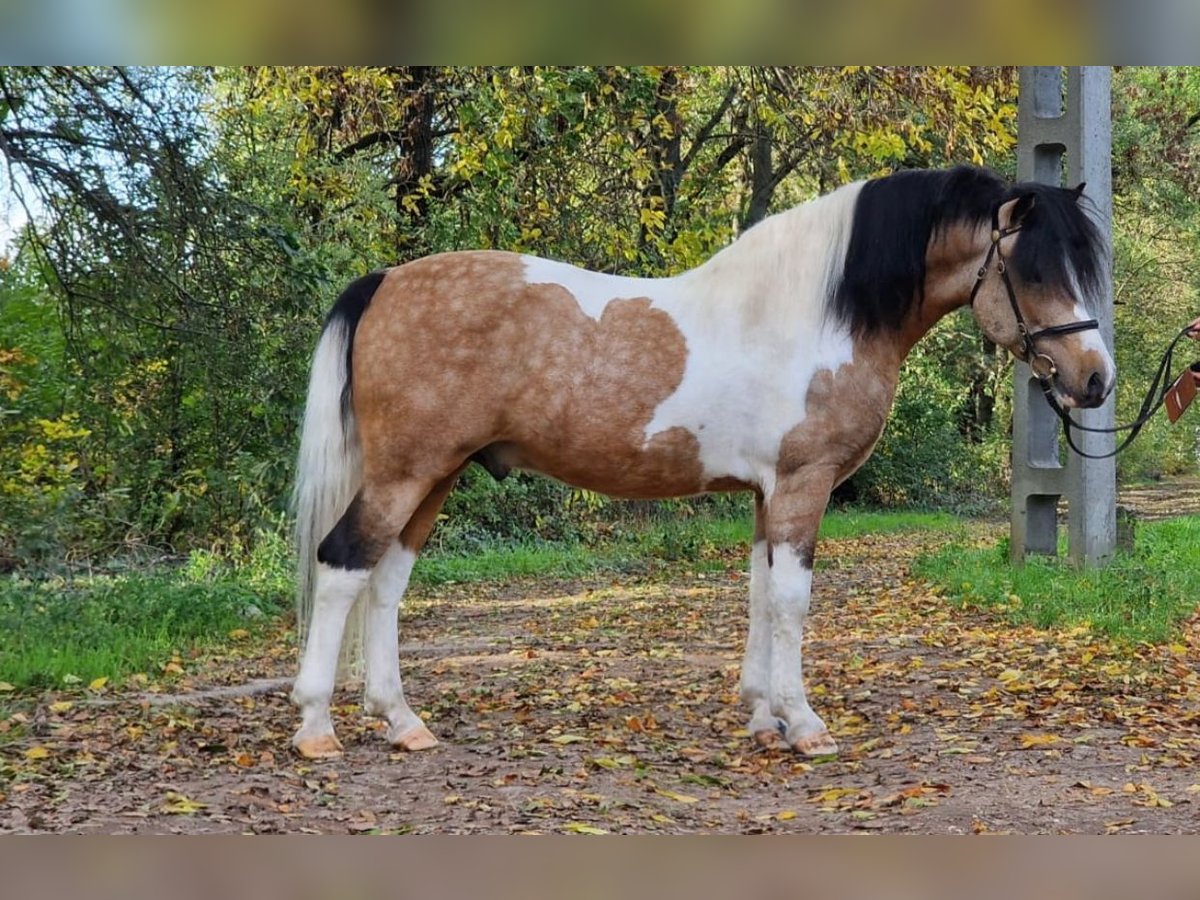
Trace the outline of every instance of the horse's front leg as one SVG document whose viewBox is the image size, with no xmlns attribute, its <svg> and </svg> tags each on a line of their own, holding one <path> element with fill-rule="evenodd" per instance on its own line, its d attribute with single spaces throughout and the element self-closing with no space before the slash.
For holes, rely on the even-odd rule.
<svg viewBox="0 0 1200 900">
<path fill-rule="evenodd" d="M 772 713 L 770 691 L 772 644 L 769 605 L 770 572 L 766 534 L 766 510 L 762 495 L 755 495 L 755 529 L 751 552 L 750 576 L 749 625 L 745 654 L 741 675 L 741 696 L 752 712 L 748 728 L 755 741 L 762 746 L 773 746 L 782 740 L 785 724 Z"/>
<path fill-rule="evenodd" d="M 834 754 L 838 748 L 823 721 L 809 706 L 803 681 L 802 648 L 803 628 L 811 600 L 812 562 L 820 519 L 828 502 L 833 479 L 821 472 L 799 472 L 780 480 L 773 492 L 760 503 L 759 519 L 752 559 L 751 594 L 751 621 L 743 679 L 743 695 L 751 705 L 751 731 L 760 743 L 770 743 L 780 730 L 793 750 L 811 756 Z"/>
</svg>

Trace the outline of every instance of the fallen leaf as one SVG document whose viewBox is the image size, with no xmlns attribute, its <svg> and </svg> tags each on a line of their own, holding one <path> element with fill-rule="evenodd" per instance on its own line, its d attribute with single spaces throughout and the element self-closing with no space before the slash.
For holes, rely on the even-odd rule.
<svg viewBox="0 0 1200 900">
<path fill-rule="evenodd" d="M 1029 749 L 1052 746 L 1060 743 L 1061 739 L 1058 735 L 1045 733 L 1040 734 L 1036 733 L 1027 733 L 1019 736 L 1019 742 L 1021 747 L 1025 749 Z"/>
<path fill-rule="evenodd" d="M 43 746 L 40 745 L 31 747 L 25 751 L 25 758 L 32 760 L 37 760 L 44 759 L 50 756 L 50 750 Z"/>
<path fill-rule="evenodd" d="M 102 676 L 94 679 L 88 684 L 88 689 L 92 691 L 100 691 L 106 686 L 109 680 L 108 676 Z"/>
<path fill-rule="evenodd" d="M 655 793 L 681 803 L 692 804 L 699 802 L 700 798 L 680 793 L 659 787 L 655 787 Z"/>
<path fill-rule="evenodd" d="M 173 791 L 167 793 L 165 802 L 161 808 L 164 813 L 175 815 L 191 815 L 207 808 L 207 803 L 189 798 L 182 794 Z"/>
<path fill-rule="evenodd" d="M 579 822 L 569 822 L 562 827 L 563 831 L 576 834 L 595 835 L 605 835 L 610 833 L 605 829 Z"/>
</svg>

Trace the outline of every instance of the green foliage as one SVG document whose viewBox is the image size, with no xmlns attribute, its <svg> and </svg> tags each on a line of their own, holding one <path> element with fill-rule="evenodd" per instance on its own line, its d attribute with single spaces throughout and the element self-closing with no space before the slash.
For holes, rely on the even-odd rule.
<svg viewBox="0 0 1200 900">
<path fill-rule="evenodd" d="M 291 606 L 291 578 L 285 543 L 280 538 L 263 535 L 254 552 L 235 566 L 215 554 L 196 550 L 182 566 L 138 568 L 121 572 L 35 581 L 13 575 L 0 578 L 0 681 L 31 689 L 61 686 L 65 679 L 119 678 L 137 673 L 158 672 L 176 656 L 229 641 L 229 632 L 240 628 L 253 634 Z"/>
<path fill-rule="evenodd" d="M 413 67 L 11 68 L 0 71 L 0 98 L 14 98 L 5 121 L 12 191 L 22 196 L 35 221 L 0 268 L 0 566 L 48 567 L 70 554 L 92 558 L 152 549 L 242 548 L 280 516 L 288 490 L 307 367 L 322 317 L 342 286 L 368 269 L 444 250 L 487 246 L 532 252 L 611 272 L 661 276 L 695 266 L 764 215 L 854 179 L 900 167 L 977 161 L 1011 172 L 1015 117 L 1014 69 L 954 67 Z M 1199 81 L 1193 69 L 1126 69 L 1116 73 L 1116 183 L 1120 416 L 1127 412 L 1162 339 L 1161 323 L 1195 315 L 1196 275 L 1188 254 L 1200 236 L 1193 114 Z M 873 503 L 945 504 L 976 511 L 1002 492 L 1007 475 L 1008 356 L 985 345 L 965 315 L 942 324 L 908 361 L 891 421 L 874 458 L 842 491 Z M 498 485 L 471 471 L 451 500 L 439 539 L 445 546 L 480 547 L 499 537 L 516 541 L 582 540 L 616 531 L 658 506 L 618 504 L 539 479 L 515 476 Z M 1155 475 L 1195 466 L 1196 429 L 1155 424 L 1122 464 L 1122 474 Z M 725 500 L 666 504 L 683 516 Z"/>
<path fill-rule="evenodd" d="M 414 583 L 435 584 L 529 576 L 578 577 L 604 572 L 641 572 L 663 564 L 686 563 L 692 570 L 724 570 L 733 558 L 745 560 L 753 533 L 752 515 L 746 507 L 740 511 L 719 510 L 711 513 L 671 516 L 662 512 L 636 526 L 630 526 L 584 543 L 576 541 L 537 542 L 527 539 L 509 543 L 499 542 L 473 548 L 434 545 L 417 560 L 413 575 Z M 934 531 L 955 534 L 963 528 L 960 520 L 950 514 L 913 511 L 884 511 L 851 508 L 830 510 L 821 521 L 820 538 L 835 540 L 901 532 Z"/>
<path fill-rule="evenodd" d="M 1139 525 L 1135 550 L 1120 554 L 1103 569 L 1077 569 L 1059 558 L 1034 557 L 1018 568 L 1010 565 L 1006 540 L 991 546 L 950 546 L 915 563 L 913 573 L 935 583 L 957 602 L 997 609 L 1011 620 L 1044 628 L 1082 625 L 1124 640 L 1157 642 L 1169 638 L 1195 610 L 1200 591 L 1200 573 L 1196 549 L 1200 544 L 1200 517 L 1192 516 Z"/>
<path fill-rule="evenodd" d="M 1118 380 L 1117 393 L 1117 421 L 1131 421 L 1169 340 L 1200 313 L 1200 271 L 1195 264 L 1195 248 L 1200 245 L 1200 209 L 1194 200 L 1200 187 L 1200 132 L 1192 118 L 1200 105 L 1200 73 L 1192 67 L 1122 68 L 1114 81 L 1114 251 Z M 1135 479 L 1194 471 L 1200 456 L 1200 417 L 1191 411 L 1174 426 L 1160 413 L 1118 460 L 1120 477 Z M 1178 369 L 1199 355 L 1191 344 L 1180 348 Z"/>
<path fill-rule="evenodd" d="M 986 421 L 975 408 L 982 384 L 993 401 L 1011 369 L 1006 355 L 979 350 L 980 339 L 965 312 L 942 321 L 913 351 L 906 362 L 888 426 L 870 459 L 839 494 L 863 502 L 886 506 L 946 507 L 957 511 L 978 513 L 992 508 L 1007 483 L 1008 465 L 1007 451 L 998 425 L 1005 420 L 993 411 Z"/>
</svg>

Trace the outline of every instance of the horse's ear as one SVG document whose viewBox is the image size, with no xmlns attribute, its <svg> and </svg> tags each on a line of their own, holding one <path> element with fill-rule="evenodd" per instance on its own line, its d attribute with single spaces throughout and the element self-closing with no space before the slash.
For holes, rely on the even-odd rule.
<svg viewBox="0 0 1200 900">
<path fill-rule="evenodd" d="M 1084 190 L 1086 186 L 1086 182 L 1080 182 L 1076 187 L 1071 190 L 1075 196 L 1075 200 L 1077 201 L 1083 196 Z"/>
<path fill-rule="evenodd" d="M 1006 229 L 1012 229 L 1019 228 L 1037 203 L 1034 193 L 1030 192 L 1021 194 L 1017 197 L 1002 204 L 999 208 L 997 216 L 1000 227 Z"/>
</svg>

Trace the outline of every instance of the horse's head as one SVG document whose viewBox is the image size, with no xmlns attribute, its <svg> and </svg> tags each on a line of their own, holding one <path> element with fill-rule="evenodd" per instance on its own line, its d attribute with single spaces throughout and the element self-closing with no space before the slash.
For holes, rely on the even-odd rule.
<svg viewBox="0 0 1200 900">
<path fill-rule="evenodd" d="M 1090 310 L 1098 293 L 1105 256 L 1103 239 L 1080 203 L 1083 185 L 1071 190 L 1035 184 L 1022 184 L 1014 186 L 993 212 L 991 227 L 983 231 L 979 251 L 980 266 L 970 299 L 975 318 L 986 336 L 1029 364 L 1034 373 L 1063 407 L 1097 407 L 1105 400 L 1115 384 L 1115 365 Z"/>
</svg>

